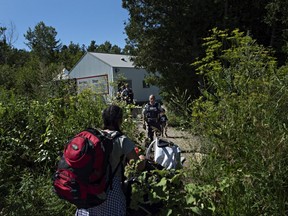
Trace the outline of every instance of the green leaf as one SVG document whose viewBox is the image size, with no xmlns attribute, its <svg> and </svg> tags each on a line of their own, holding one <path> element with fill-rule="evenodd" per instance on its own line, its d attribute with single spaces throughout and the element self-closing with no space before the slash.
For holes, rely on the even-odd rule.
<svg viewBox="0 0 288 216">
<path fill-rule="evenodd" d="M 162 178 L 159 183 L 156 184 L 156 186 L 166 186 L 167 184 L 167 179 L 166 178 Z"/>
</svg>

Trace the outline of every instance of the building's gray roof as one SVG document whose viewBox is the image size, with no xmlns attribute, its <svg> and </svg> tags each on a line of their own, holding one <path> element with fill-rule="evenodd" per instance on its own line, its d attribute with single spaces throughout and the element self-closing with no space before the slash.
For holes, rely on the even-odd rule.
<svg viewBox="0 0 288 216">
<path fill-rule="evenodd" d="M 104 62 L 112 67 L 123 67 L 134 68 L 133 61 L 131 61 L 131 56 L 127 55 L 117 54 L 97 53 L 93 52 L 88 52 L 92 55 Z"/>
</svg>

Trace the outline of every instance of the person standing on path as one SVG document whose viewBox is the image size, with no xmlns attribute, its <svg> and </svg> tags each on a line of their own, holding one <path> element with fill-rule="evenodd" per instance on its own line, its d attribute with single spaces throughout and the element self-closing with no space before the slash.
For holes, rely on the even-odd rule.
<svg viewBox="0 0 288 216">
<path fill-rule="evenodd" d="M 161 131 L 159 117 L 160 117 L 160 113 L 162 110 L 160 103 L 159 103 L 155 101 L 155 97 L 154 95 L 150 95 L 149 97 L 149 101 L 144 107 L 142 112 L 143 118 L 143 129 L 146 130 L 146 123 L 147 125 L 147 129 L 148 133 L 147 134 L 150 141 L 151 143 L 154 139 L 154 133 L 156 132 L 155 129 Z"/>
<path fill-rule="evenodd" d="M 128 104 L 132 104 L 134 99 L 134 94 L 132 89 L 130 88 L 128 82 L 127 84 L 126 82 L 125 87 L 122 92 L 121 94 L 121 98 Z"/>
<path fill-rule="evenodd" d="M 104 110 L 102 114 L 104 125 L 103 130 L 112 135 L 112 136 L 118 133 L 121 135 L 113 141 L 113 149 L 109 159 L 112 167 L 112 171 L 116 171 L 115 175 L 112 181 L 112 189 L 108 190 L 107 200 L 101 204 L 97 206 L 91 208 L 85 209 L 77 209 L 75 216 L 96 216 L 100 215 L 115 216 L 126 216 L 126 199 L 122 189 L 122 178 L 124 174 L 124 166 L 126 165 L 126 161 L 134 160 L 136 161 L 140 159 L 137 169 L 140 171 L 144 170 L 146 161 L 143 155 L 138 156 L 135 151 L 135 146 L 134 142 L 122 133 L 120 129 L 123 119 L 123 112 L 120 107 L 115 105 L 111 105 Z M 117 165 L 121 159 L 122 155 L 124 155 L 124 159 L 122 161 L 123 165 L 123 169 L 117 169 Z"/>
</svg>

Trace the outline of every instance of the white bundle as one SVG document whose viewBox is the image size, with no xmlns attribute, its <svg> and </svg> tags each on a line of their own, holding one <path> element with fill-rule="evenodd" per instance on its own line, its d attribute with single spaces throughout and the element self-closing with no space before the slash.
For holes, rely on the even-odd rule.
<svg viewBox="0 0 288 216">
<path fill-rule="evenodd" d="M 177 169 L 182 167 L 181 160 L 181 151 L 178 145 L 163 139 L 156 138 L 149 146 L 147 149 L 146 154 L 146 158 L 150 160 L 152 148 L 154 149 L 154 161 L 162 166 L 167 169 Z"/>
</svg>

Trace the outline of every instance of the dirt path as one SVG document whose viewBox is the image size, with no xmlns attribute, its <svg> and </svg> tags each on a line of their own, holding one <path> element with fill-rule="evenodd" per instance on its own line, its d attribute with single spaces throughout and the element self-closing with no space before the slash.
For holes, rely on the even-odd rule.
<svg viewBox="0 0 288 216">
<path fill-rule="evenodd" d="M 180 147 L 183 156 L 187 159 L 199 160 L 202 156 L 201 151 L 201 147 L 200 138 L 198 137 L 193 135 L 187 131 L 168 126 L 168 130 L 167 133 L 168 137 L 161 137 L 164 139 L 172 142 Z M 142 122 L 139 118 L 137 121 L 138 129 L 141 132 L 145 132 L 146 135 L 148 133 L 147 132 L 143 130 L 143 127 Z"/>
</svg>

